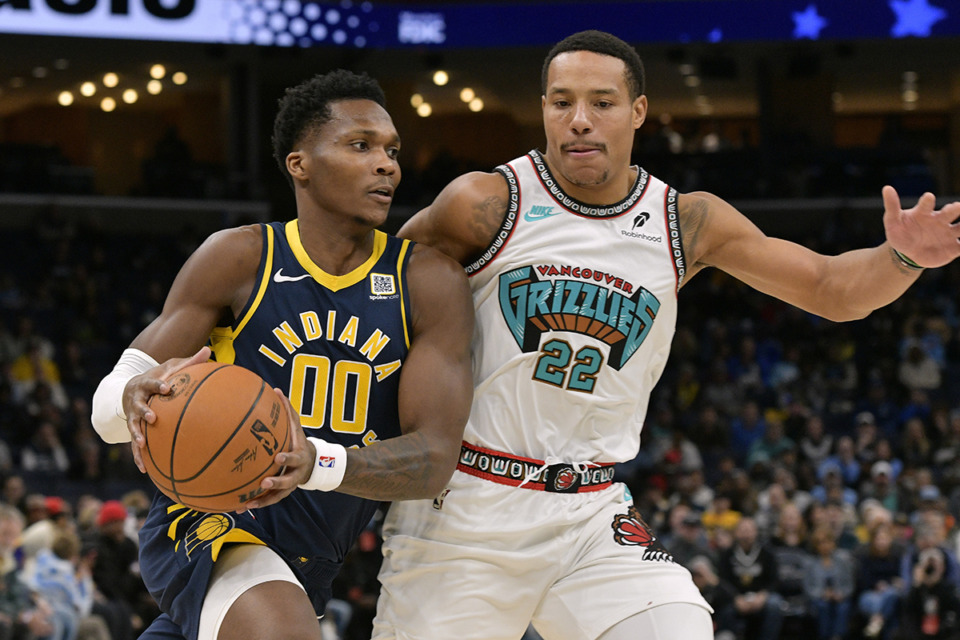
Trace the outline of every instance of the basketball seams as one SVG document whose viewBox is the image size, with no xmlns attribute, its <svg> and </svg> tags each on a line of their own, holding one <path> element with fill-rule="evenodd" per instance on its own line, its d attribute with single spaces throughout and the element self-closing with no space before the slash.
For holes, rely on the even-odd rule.
<svg viewBox="0 0 960 640">
<path fill-rule="evenodd" d="M 180 501 L 181 497 L 176 487 L 178 481 L 174 476 L 174 459 L 176 451 L 176 446 L 183 420 L 186 415 L 191 402 L 205 382 L 218 371 L 222 370 L 229 365 L 224 364 L 213 369 L 201 379 L 185 401 L 178 418 L 174 432 L 171 438 L 170 457 L 168 467 L 170 475 L 165 477 L 170 483 L 170 491 L 176 496 L 176 500 Z"/>
<path fill-rule="evenodd" d="M 188 483 L 194 480 L 205 472 L 213 462 L 215 462 L 247 423 L 257 406 L 263 394 L 263 390 L 266 385 L 263 381 L 256 396 L 234 429 L 214 453 L 210 457 L 194 474 L 188 477 L 175 479 L 171 478 L 172 482 Z M 190 402 L 202 385 L 211 376 L 207 376 L 197 387 L 185 404 L 178 422 L 177 432 L 175 432 L 171 454 L 171 475 L 173 472 L 173 455 L 176 451 L 176 444 L 180 423 L 188 414 Z M 216 372 L 230 365 L 225 365 L 211 373 L 211 375 Z"/>
<path fill-rule="evenodd" d="M 153 466 L 161 477 L 167 480 L 173 481 L 172 475 L 173 471 L 172 460 L 175 447 L 171 446 L 171 457 L 168 467 L 169 475 L 162 470 L 157 463 L 156 459 L 149 447 L 150 441 L 150 430 L 149 427 L 143 432 L 148 456 Z M 175 445 L 177 434 L 179 430 L 181 421 L 185 412 L 187 404 L 196 392 L 196 388 L 185 402 L 185 404 L 178 418 L 178 422 L 170 442 Z M 198 383 L 197 388 L 211 375 L 216 371 L 222 369 L 229 365 L 223 364 L 217 367 L 208 374 Z M 147 404 L 156 412 L 157 408 L 153 407 L 153 395 Z"/>
</svg>

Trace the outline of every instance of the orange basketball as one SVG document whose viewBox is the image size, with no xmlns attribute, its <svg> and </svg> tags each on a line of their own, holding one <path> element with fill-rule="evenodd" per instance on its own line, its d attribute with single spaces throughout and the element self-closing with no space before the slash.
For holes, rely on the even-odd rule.
<svg viewBox="0 0 960 640">
<path fill-rule="evenodd" d="M 281 467 L 274 462 L 275 454 L 290 448 L 290 434 L 285 407 L 269 385 L 256 374 L 240 366 L 213 362 L 207 362 L 185 368 L 170 379 L 171 392 L 166 395 L 155 395 L 148 401 L 158 420 L 144 428 L 145 444 L 142 458 L 148 474 L 160 491 L 178 503 L 199 511 L 212 512 L 233 511 L 262 492 L 260 485 L 262 478 L 279 474 Z"/>
</svg>

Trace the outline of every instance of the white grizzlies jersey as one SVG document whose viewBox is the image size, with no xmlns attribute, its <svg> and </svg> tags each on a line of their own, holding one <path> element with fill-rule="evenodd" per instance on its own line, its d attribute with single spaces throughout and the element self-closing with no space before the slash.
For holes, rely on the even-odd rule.
<svg viewBox="0 0 960 640">
<path fill-rule="evenodd" d="M 605 208 L 584 204 L 568 196 L 557 184 L 540 153 L 535 150 L 496 169 L 506 178 L 510 191 L 509 209 L 495 241 L 477 261 L 467 267 L 477 313 L 477 329 L 474 339 L 474 402 L 464 438 L 467 442 L 516 455 L 573 462 L 620 462 L 635 458 L 650 395 L 665 366 L 675 328 L 678 292 L 685 270 L 677 212 L 677 192 L 639 167 L 635 184 L 626 199 Z"/>
</svg>

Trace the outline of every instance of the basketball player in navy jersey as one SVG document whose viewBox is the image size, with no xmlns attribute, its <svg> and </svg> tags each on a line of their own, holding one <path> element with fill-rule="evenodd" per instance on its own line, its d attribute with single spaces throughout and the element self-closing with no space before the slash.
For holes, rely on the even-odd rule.
<svg viewBox="0 0 960 640">
<path fill-rule="evenodd" d="M 898 298 L 925 268 L 945 265 L 960 255 L 960 203 L 951 203 L 936 211 L 934 195 L 924 194 L 914 208 L 903 209 L 893 188 L 883 188 L 885 243 L 831 257 L 764 234 L 731 205 L 709 193 L 681 194 L 630 162 L 634 136 L 647 114 L 643 67 L 635 49 L 610 34 L 594 31 L 575 34 L 557 44 L 546 57 L 542 73 L 542 108 L 547 146 L 486 173 L 470 173 L 451 182 L 430 205 L 407 222 L 398 235 L 437 247 L 467 267 L 477 315 L 474 355 L 475 394 L 456 473 L 437 499 L 394 502 L 386 519 L 381 594 L 373 630 L 375 640 L 517 640 L 531 622 L 546 640 L 712 639 L 710 610 L 685 568 L 675 563 L 637 511 L 625 486 L 612 481 L 612 464 L 636 457 L 650 393 L 667 362 L 682 283 L 706 267 L 717 267 L 761 291 L 835 322 L 860 318 Z"/>
<path fill-rule="evenodd" d="M 197 513 L 157 493 L 140 535 L 140 568 L 144 581 L 163 612 L 141 638 L 226 640 L 274 638 L 316 640 L 332 581 L 350 547 L 382 501 L 436 496 L 453 473 L 472 394 L 469 345 L 474 322 L 469 290 L 462 268 L 439 251 L 380 233 L 400 177 L 399 138 L 375 80 L 338 70 L 286 90 L 274 126 L 274 153 L 293 188 L 297 207 L 296 220 L 238 227 L 215 233 L 189 258 L 174 281 L 160 316 L 143 330 L 95 392 L 93 424 L 107 442 L 132 441 L 135 459 L 142 470 L 142 434 L 156 419 L 145 403 L 152 395 L 170 392 L 169 376 L 185 366 L 211 357 L 258 372 L 287 403 L 294 449 L 275 456 L 286 471 L 262 481 L 263 492 L 230 514 Z"/>
</svg>

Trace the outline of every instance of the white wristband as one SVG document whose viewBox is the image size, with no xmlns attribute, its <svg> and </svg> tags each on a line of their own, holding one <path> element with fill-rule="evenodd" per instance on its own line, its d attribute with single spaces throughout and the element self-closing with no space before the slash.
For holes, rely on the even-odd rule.
<svg viewBox="0 0 960 640">
<path fill-rule="evenodd" d="M 112 371 L 101 380 L 93 396 L 91 407 L 91 419 L 93 427 L 105 442 L 110 443 L 130 442 L 131 438 L 122 406 L 123 392 L 128 381 L 134 377 L 145 372 L 158 365 L 157 361 L 148 354 L 140 350 L 128 348 L 123 353 Z"/>
<path fill-rule="evenodd" d="M 344 476 L 347 460 L 347 453 L 345 447 L 335 443 L 331 443 L 318 438 L 310 437 L 309 439 L 316 448 L 316 457 L 310 477 L 305 483 L 299 485 L 299 488 L 309 490 L 331 491 L 337 489 L 340 485 Z"/>
</svg>

